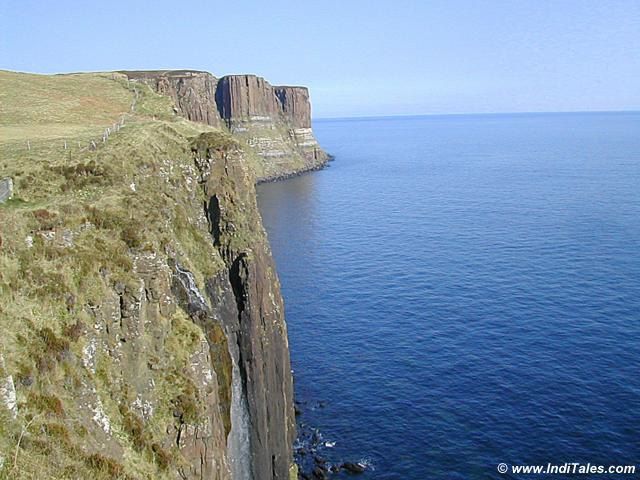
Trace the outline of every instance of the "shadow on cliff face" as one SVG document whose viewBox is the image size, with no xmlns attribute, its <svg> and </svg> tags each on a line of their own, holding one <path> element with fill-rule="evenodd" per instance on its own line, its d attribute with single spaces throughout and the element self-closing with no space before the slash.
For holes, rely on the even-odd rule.
<svg viewBox="0 0 640 480">
<path fill-rule="evenodd" d="M 221 232 L 220 228 L 221 212 L 220 204 L 218 199 L 216 195 L 213 195 L 205 206 L 205 212 L 210 223 L 210 228 L 213 241 L 216 246 L 220 245 L 220 238 Z"/>
</svg>

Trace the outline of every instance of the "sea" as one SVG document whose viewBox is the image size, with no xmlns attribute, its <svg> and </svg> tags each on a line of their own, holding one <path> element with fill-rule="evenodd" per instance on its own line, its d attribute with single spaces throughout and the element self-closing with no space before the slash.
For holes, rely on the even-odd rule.
<svg viewBox="0 0 640 480">
<path fill-rule="evenodd" d="M 433 479 L 578 478 L 619 479 L 640 478 L 640 113 L 558 113 L 392 117 L 318 120 L 313 125 L 320 144 L 336 158 L 326 169 L 283 181 L 258 186 L 259 205 L 282 285 L 294 375 L 299 437 L 294 448 L 303 471 L 353 462 L 367 467 L 357 478 L 417 480 Z M 512 466 L 564 466 L 636 466 L 636 475 L 570 474 L 515 474 Z M 343 470 L 330 478 L 355 478 Z"/>
</svg>

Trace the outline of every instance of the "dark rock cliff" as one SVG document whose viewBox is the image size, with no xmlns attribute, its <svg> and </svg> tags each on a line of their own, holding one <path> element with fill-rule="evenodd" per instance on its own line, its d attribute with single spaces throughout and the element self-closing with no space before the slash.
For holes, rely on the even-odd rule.
<svg viewBox="0 0 640 480">
<path fill-rule="evenodd" d="M 281 121 L 280 117 L 282 109 L 271 85 L 262 78 L 254 75 L 232 75 L 221 78 L 219 85 L 217 100 L 221 116 L 229 126 L 245 123 L 258 122 L 276 122 Z"/>
<path fill-rule="evenodd" d="M 253 75 L 231 75 L 218 78 L 206 72 L 184 70 L 180 71 L 148 71 L 122 72 L 131 80 L 148 84 L 157 92 L 170 97 L 174 103 L 176 113 L 190 120 L 229 130 L 247 147 L 248 159 L 254 170 L 258 181 L 270 180 L 322 168 L 330 158 L 322 149 L 315 138 L 311 126 L 311 107 L 308 90 L 304 87 L 288 86 L 273 86 L 261 77 Z"/>
<path fill-rule="evenodd" d="M 237 343 L 237 359 L 248 409 L 249 425 L 249 441 L 253 479 L 287 479 L 292 455 L 292 445 L 295 435 L 292 380 L 283 303 L 273 261 L 257 209 L 253 173 L 237 160 L 241 153 L 236 147 L 224 152 L 212 147 L 211 134 L 204 134 L 194 143 L 193 152 L 203 177 L 205 197 L 209 199 L 206 206 L 212 237 L 227 267 L 228 276 L 213 279 L 207 284 L 211 300 L 225 303 L 228 314 L 223 316 L 229 341 Z M 229 292 L 233 292 L 234 304 L 223 300 L 229 296 Z M 239 204 L 242 214 L 237 212 Z"/>
<path fill-rule="evenodd" d="M 294 128 L 311 128 L 311 114 L 309 94 L 307 87 L 289 86 L 280 86 L 275 88 L 275 93 L 280 102 L 284 113 Z"/>
</svg>

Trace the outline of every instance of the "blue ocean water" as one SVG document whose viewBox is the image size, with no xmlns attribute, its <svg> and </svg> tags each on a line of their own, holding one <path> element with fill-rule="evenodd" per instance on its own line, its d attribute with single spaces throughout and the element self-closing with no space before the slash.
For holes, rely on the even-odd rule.
<svg viewBox="0 0 640 480">
<path fill-rule="evenodd" d="M 328 169 L 259 188 L 259 203 L 281 280 L 286 305 L 296 396 L 302 407 L 301 422 L 334 447 L 320 446 L 320 454 L 331 462 L 366 460 L 372 466 L 360 479 L 417 479 L 565 478 L 561 476 L 500 475 L 495 468 L 499 463 L 544 465 L 574 462 L 608 465 L 640 464 L 640 113 L 612 114 L 541 114 L 407 117 L 319 121 L 314 126 L 319 142 L 337 158 Z M 583 475 L 579 478 L 610 478 Z"/>
</svg>

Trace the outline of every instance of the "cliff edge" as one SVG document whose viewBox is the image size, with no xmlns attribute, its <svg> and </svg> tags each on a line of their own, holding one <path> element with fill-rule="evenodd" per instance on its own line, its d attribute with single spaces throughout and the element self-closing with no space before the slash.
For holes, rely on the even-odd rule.
<svg viewBox="0 0 640 480">
<path fill-rule="evenodd" d="M 0 176 L 12 185 L 11 194 L 0 202 L 0 453 L 0 478 L 34 478 L 284 480 L 296 475 L 291 452 L 295 433 L 292 380 L 286 326 L 280 287 L 255 200 L 255 181 L 320 166 L 327 157 L 311 139 L 307 91 L 299 87 L 272 87 L 256 76 L 213 77 L 203 72 L 164 72 L 85 74 L 47 76 L 0 72 L 0 90 L 8 94 L 0 107 Z M 272 146 L 261 150 L 254 138 L 268 134 Z"/>
</svg>

